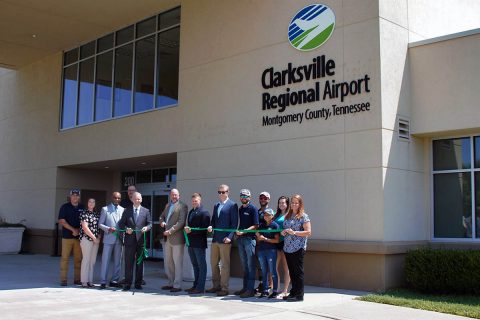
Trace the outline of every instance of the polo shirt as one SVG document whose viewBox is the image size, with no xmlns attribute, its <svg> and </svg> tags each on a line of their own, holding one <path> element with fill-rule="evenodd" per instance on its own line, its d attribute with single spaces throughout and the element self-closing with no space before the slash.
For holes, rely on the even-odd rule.
<svg viewBox="0 0 480 320">
<path fill-rule="evenodd" d="M 257 246 L 258 250 L 265 250 L 272 249 L 276 250 L 277 248 L 277 244 L 275 243 L 271 243 L 264 241 L 257 241 Z M 259 230 L 271 230 L 280 229 L 278 224 L 273 221 L 268 225 L 264 222 L 260 224 Z M 274 239 L 276 234 L 279 234 L 276 232 L 260 232 L 260 234 L 269 239 Z"/>
<path fill-rule="evenodd" d="M 69 202 L 62 205 L 59 211 L 58 219 L 65 219 L 68 224 L 75 228 L 80 228 L 80 214 L 84 211 L 84 206 L 80 203 L 76 206 L 74 206 Z M 66 239 L 74 239 L 79 237 L 77 236 L 73 236 L 72 232 L 66 228 L 62 228 L 62 237 Z"/>
<path fill-rule="evenodd" d="M 252 204 L 250 203 L 246 206 L 241 205 L 239 208 L 239 225 L 238 229 L 246 229 L 254 225 L 257 226 L 259 225 L 259 220 L 258 209 Z M 246 233 L 240 237 L 248 237 L 253 238 L 255 237 L 255 233 Z"/>
</svg>

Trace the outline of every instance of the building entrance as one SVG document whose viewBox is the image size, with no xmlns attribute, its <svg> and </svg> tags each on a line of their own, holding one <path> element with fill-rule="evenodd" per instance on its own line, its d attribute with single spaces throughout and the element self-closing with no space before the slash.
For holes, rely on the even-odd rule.
<svg viewBox="0 0 480 320">
<path fill-rule="evenodd" d="M 146 247 L 151 258 L 163 258 L 163 249 L 161 243 L 163 239 L 163 228 L 160 228 L 159 222 L 159 218 L 169 200 L 169 196 L 170 190 L 176 186 L 176 168 L 165 168 L 163 169 L 156 169 L 122 173 L 122 189 L 126 189 L 130 185 L 135 185 L 138 192 L 142 193 L 142 205 L 150 210 L 152 217 L 152 229 L 147 240 Z"/>
</svg>

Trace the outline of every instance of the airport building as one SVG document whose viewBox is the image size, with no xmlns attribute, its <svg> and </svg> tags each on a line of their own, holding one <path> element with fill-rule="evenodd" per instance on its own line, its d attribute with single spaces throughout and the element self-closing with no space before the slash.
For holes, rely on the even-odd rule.
<svg viewBox="0 0 480 320">
<path fill-rule="evenodd" d="M 31 252 L 53 254 L 56 239 L 55 233 L 58 211 L 72 187 L 82 189 L 82 200 L 94 196 L 101 205 L 109 201 L 111 192 L 135 184 L 143 196 L 144 205 L 151 208 L 155 224 L 148 243 L 151 257 L 161 256 L 159 216 L 168 199 L 169 190 L 176 186 L 187 205 L 193 192 L 201 192 L 205 206 L 212 211 L 220 183 L 230 185 L 230 198 L 239 203 L 239 189 L 250 188 L 256 201 L 260 192 L 269 191 L 273 209 L 280 195 L 302 194 L 312 225 L 305 262 L 307 284 L 329 287 L 369 290 L 382 290 L 402 284 L 405 252 L 419 246 L 478 247 L 480 243 L 480 95 L 480 2 L 471 0 L 325 0 L 320 3 L 302 0 L 239 0 L 47 1 L 1 0 L 0 13 L 0 217 L 10 222 L 26 221 L 25 249 Z M 239 275 L 239 257 L 233 252 L 232 274 Z"/>
</svg>

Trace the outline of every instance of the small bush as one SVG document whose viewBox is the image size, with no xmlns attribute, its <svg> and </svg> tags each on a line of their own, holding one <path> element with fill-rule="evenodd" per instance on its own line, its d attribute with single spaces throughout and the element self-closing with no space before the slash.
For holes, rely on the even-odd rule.
<svg viewBox="0 0 480 320">
<path fill-rule="evenodd" d="M 409 251 L 406 256 L 405 265 L 405 273 L 407 282 L 412 288 L 421 292 L 429 293 L 454 294 L 480 294 L 480 250 L 457 250 L 435 249 L 423 248 Z"/>
</svg>

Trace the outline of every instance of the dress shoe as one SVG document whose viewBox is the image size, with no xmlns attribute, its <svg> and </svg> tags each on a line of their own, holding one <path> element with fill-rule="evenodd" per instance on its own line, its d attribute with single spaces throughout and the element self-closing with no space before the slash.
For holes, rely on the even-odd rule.
<svg viewBox="0 0 480 320">
<path fill-rule="evenodd" d="M 162 286 L 161 289 L 164 290 L 169 290 L 173 289 L 173 286 L 171 286 L 165 285 L 167 286 Z"/>
<path fill-rule="evenodd" d="M 288 296 L 286 300 L 286 301 L 290 302 L 303 301 L 303 296 Z"/>
<path fill-rule="evenodd" d="M 188 289 L 185 289 L 186 292 L 189 293 L 195 289 L 195 287 L 192 287 Z"/>
<path fill-rule="evenodd" d="M 143 290 L 143 289 L 142 285 L 137 284 L 136 286 L 135 284 L 135 289 L 139 290 Z"/>
<path fill-rule="evenodd" d="M 75 280 L 74 283 L 76 285 L 82 285 L 81 281 L 79 280 Z"/>
<path fill-rule="evenodd" d="M 208 293 L 215 293 L 222 290 L 221 289 L 221 288 L 211 288 L 205 291 Z"/>
<path fill-rule="evenodd" d="M 204 292 L 205 291 L 198 290 L 194 288 L 194 289 L 189 291 L 188 293 L 192 295 L 197 294 L 203 294 Z"/>
<path fill-rule="evenodd" d="M 67 286 L 67 281 L 61 281 L 60 286 Z"/>
<path fill-rule="evenodd" d="M 248 291 L 244 288 L 240 289 L 242 290 L 236 291 L 235 290 L 234 295 L 240 295 L 244 293 L 246 291 Z"/>
<path fill-rule="evenodd" d="M 218 296 L 226 296 L 230 293 L 226 290 L 219 290 L 221 291 L 217 291 L 216 294 Z"/>
<path fill-rule="evenodd" d="M 244 291 L 241 295 L 240 293 L 240 298 L 247 298 L 255 296 L 255 293 L 253 291 L 248 290 Z"/>
<path fill-rule="evenodd" d="M 174 288 L 170 289 L 170 292 L 178 292 L 182 291 L 181 288 L 177 288 L 173 287 Z"/>
<path fill-rule="evenodd" d="M 115 281 L 110 281 L 109 286 L 112 287 L 119 287 L 119 283 Z"/>
<path fill-rule="evenodd" d="M 100 289 L 105 289 L 106 288 L 106 284 L 101 284 L 100 287 Z"/>
<path fill-rule="evenodd" d="M 124 291 L 128 291 L 132 288 L 131 287 L 130 285 L 124 285 L 123 289 L 121 290 Z"/>
</svg>

